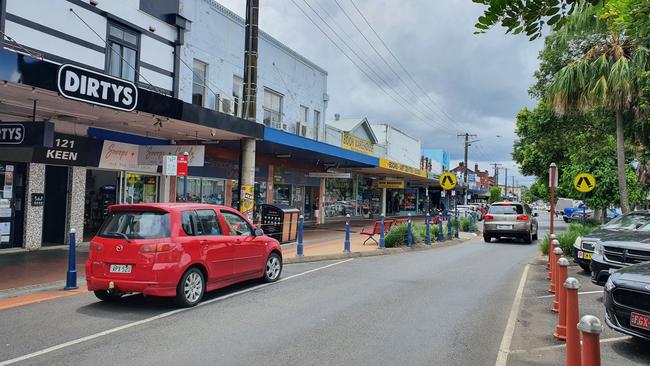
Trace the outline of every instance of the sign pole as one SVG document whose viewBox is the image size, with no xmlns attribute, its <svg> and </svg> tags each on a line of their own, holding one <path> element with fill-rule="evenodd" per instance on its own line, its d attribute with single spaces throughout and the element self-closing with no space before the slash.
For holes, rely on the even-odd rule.
<svg viewBox="0 0 650 366">
<path fill-rule="evenodd" d="M 183 195 L 185 202 L 189 202 L 187 190 L 188 178 L 186 173 L 183 178 Z M 189 153 L 187 151 L 183 153 L 183 154 L 185 158 L 185 161 L 189 161 L 188 160 Z"/>
<path fill-rule="evenodd" d="M 557 167 L 555 163 L 551 163 L 550 166 L 550 175 L 549 173 L 550 185 L 550 224 L 549 233 L 554 235 L 554 228 L 555 206 L 555 183 L 557 171 Z"/>
<path fill-rule="evenodd" d="M 583 226 L 586 226 L 586 201 L 587 193 L 584 193 L 583 196 L 583 215 L 582 222 Z"/>
</svg>

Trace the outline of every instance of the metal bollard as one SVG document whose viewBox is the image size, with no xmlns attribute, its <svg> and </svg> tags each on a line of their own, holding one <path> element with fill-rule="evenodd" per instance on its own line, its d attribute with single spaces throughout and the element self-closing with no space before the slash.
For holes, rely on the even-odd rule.
<svg viewBox="0 0 650 366">
<path fill-rule="evenodd" d="M 550 259 L 551 253 L 551 242 L 556 239 L 556 235 L 554 234 L 550 234 L 549 249 L 548 262 L 547 260 L 546 269 L 549 271 L 547 275 L 547 279 L 551 279 L 550 275 L 550 271 L 551 257 Z"/>
<path fill-rule="evenodd" d="M 569 262 L 564 256 L 558 260 L 557 267 L 558 265 L 558 283 L 562 285 L 559 289 L 559 307 L 558 320 L 555 331 L 554 337 L 559 340 L 566 340 L 566 332 L 567 328 L 566 317 L 566 313 L 567 309 L 566 304 L 566 298 L 567 294 L 566 289 L 563 285 L 566 281 L 568 270 Z"/>
<path fill-rule="evenodd" d="M 380 233 L 379 248 L 381 249 L 385 249 L 385 227 L 384 223 L 385 219 L 385 215 L 383 214 L 382 213 L 380 218 L 381 222 L 380 229 Z"/>
<path fill-rule="evenodd" d="M 346 216 L 346 230 L 345 234 L 344 251 L 346 253 L 350 253 L 350 216 L 348 213 Z"/>
<path fill-rule="evenodd" d="M 304 217 L 305 216 L 301 215 L 299 216 L 298 231 L 297 254 L 298 257 L 303 256 L 304 247 L 303 246 L 303 229 Z"/>
<path fill-rule="evenodd" d="M 559 272 L 560 270 L 557 261 L 554 266 L 554 273 L 553 277 L 555 286 L 554 298 L 552 306 L 551 311 L 557 313 L 559 312 L 559 295 L 561 291 L 560 287 L 562 286 L 562 282 L 559 282 L 560 278 Z M 563 252 L 561 248 L 558 247 L 554 249 L 555 258 L 562 258 Z"/>
<path fill-rule="evenodd" d="M 551 293 L 555 293 L 556 288 L 554 287 L 556 286 L 554 276 L 555 269 L 555 265 L 559 257 L 556 257 L 555 252 L 554 254 L 554 249 L 559 247 L 559 242 L 556 240 L 552 240 L 549 249 L 549 257 L 551 261 L 550 264 L 550 270 L 549 274 L 551 281 L 550 280 L 550 285 L 548 291 Z"/>
<path fill-rule="evenodd" d="M 69 249 L 68 264 L 68 268 L 66 276 L 66 281 L 65 290 L 69 290 L 78 289 L 77 282 L 76 259 L 76 229 L 72 228 L 69 234 Z"/>
<path fill-rule="evenodd" d="M 451 213 L 449 212 L 447 212 L 447 232 L 448 240 L 451 240 L 452 238 L 452 232 L 451 217 Z"/>
<path fill-rule="evenodd" d="M 430 216 L 428 212 L 425 216 L 425 224 L 426 228 L 425 239 L 425 245 L 431 245 L 430 230 Z"/>
<path fill-rule="evenodd" d="M 580 320 L 577 326 L 582 335 L 582 366 L 601 366 L 600 347 L 599 337 L 603 330 L 601 322 L 598 318 L 592 315 L 585 315 Z"/>
<path fill-rule="evenodd" d="M 413 245 L 412 225 L 412 220 L 410 212 L 408 215 L 407 228 L 407 243 L 408 247 L 412 247 Z"/>
<path fill-rule="evenodd" d="M 580 285 L 579 281 L 572 277 L 568 277 L 564 283 L 564 287 L 566 290 L 566 322 L 567 326 L 566 351 L 566 366 L 580 366 L 581 362 L 580 347 L 580 335 L 577 326 L 579 315 L 578 292 Z"/>
<path fill-rule="evenodd" d="M 455 231 L 456 229 L 455 235 L 454 233 L 455 238 L 459 238 L 459 220 L 457 207 L 455 207 Z"/>
<path fill-rule="evenodd" d="M 438 236 L 438 241 L 440 242 L 444 241 L 444 234 L 443 221 L 443 217 L 442 213 L 439 214 L 439 218 L 438 229 L 439 227 Z"/>
</svg>

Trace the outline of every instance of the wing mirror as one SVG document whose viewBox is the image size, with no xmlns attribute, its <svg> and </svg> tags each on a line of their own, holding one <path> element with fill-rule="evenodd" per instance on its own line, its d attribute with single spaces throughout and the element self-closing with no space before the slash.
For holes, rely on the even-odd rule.
<svg viewBox="0 0 650 366">
<path fill-rule="evenodd" d="M 256 238 L 257 237 L 262 236 L 264 235 L 264 231 L 260 228 L 256 228 L 254 233 L 255 233 Z"/>
</svg>

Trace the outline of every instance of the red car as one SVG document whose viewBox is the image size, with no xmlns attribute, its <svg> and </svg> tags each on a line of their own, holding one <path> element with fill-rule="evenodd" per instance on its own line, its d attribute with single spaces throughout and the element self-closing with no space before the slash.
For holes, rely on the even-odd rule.
<svg viewBox="0 0 650 366">
<path fill-rule="evenodd" d="M 278 281 L 282 270 L 282 251 L 278 241 L 267 236 L 236 210 L 217 205 L 182 203 L 163 203 L 159 204 L 140 204 L 114 205 L 109 207 L 109 215 L 90 244 L 89 257 L 85 267 L 87 286 L 102 301 L 117 300 L 125 293 L 141 293 L 145 295 L 175 297 L 178 304 L 187 307 L 198 304 L 206 291 L 210 291 L 243 281 L 258 278 L 268 282 Z"/>
</svg>

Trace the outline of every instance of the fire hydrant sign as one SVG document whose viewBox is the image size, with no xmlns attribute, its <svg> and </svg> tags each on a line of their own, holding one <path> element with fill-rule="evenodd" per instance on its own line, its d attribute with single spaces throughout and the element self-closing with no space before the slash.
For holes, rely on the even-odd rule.
<svg viewBox="0 0 650 366">
<path fill-rule="evenodd" d="M 573 183 L 575 188 L 582 193 L 586 193 L 592 191 L 596 185 L 596 181 L 592 174 L 586 173 L 579 173 L 574 179 Z"/>
<path fill-rule="evenodd" d="M 188 157 L 183 155 L 179 156 L 177 156 L 177 170 L 176 175 L 179 176 L 187 176 L 188 174 Z"/>
</svg>

